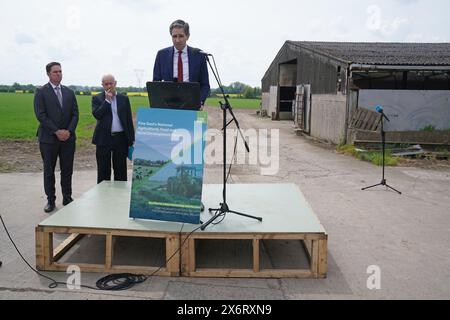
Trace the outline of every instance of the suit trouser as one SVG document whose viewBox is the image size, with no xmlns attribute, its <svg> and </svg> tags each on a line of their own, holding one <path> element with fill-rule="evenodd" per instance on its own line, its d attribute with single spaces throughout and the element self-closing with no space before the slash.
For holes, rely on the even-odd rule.
<svg viewBox="0 0 450 320">
<path fill-rule="evenodd" d="M 98 144 L 96 148 L 97 170 L 97 184 L 105 180 L 111 180 L 111 160 L 112 162 L 112 168 L 114 172 L 114 181 L 127 181 L 127 163 L 126 161 L 128 153 L 128 142 L 125 134 L 119 134 L 111 137 L 111 146 L 98 146 Z"/>
<path fill-rule="evenodd" d="M 45 192 L 49 201 L 55 201 L 56 197 L 55 182 L 55 169 L 58 156 L 59 158 L 61 174 L 61 187 L 63 196 L 72 196 L 72 179 L 74 159 L 75 149 L 75 139 L 70 139 L 69 141 L 53 143 L 40 143 L 40 150 L 44 166 L 44 186 Z"/>
</svg>

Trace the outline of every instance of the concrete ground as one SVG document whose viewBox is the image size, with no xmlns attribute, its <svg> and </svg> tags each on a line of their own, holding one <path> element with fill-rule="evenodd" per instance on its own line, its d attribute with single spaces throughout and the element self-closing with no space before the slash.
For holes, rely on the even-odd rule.
<svg viewBox="0 0 450 320">
<path fill-rule="evenodd" d="M 152 277 L 144 283 L 124 292 L 98 292 L 87 289 L 72 290 L 62 287 L 53 290 L 48 288 L 48 281 L 37 276 L 24 264 L 10 243 L 4 231 L 0 231 L 0 260 L 4 263 L 0 270 L 0 299 L 292 299 L 448 299 L 450 295 L 450 202 L 450 169 L 432 170 L 428 169 L 396 167 L 386 169 L 387 182 L 404 193 L 400 195 L 381 187 L 361 192 L 361 188 L 381 181 L 381 168 L 337 153 L 293 134 L 291 122 L 275 122 L 257 117 L 253 111 L 236 111 L 242 128 L 269 129 L 280 129 L 280 162 L 278 174 L 268 176 L 260 175 L 260 166 L 246 165 L 235 165 L 229 183 L 280 183 L 291 182 L 298 185 L 329 235 L 328 248 L 328 277 L 322 280 L 282 279 L 232 279 Z M 34 227 L 48 216 L 42 210 L 44 203 L 42 173 L 12 173 L 0 175 L 0 212 L 19 248 L 30 263 L 35 265 Z M 96 171 L 75 171 L 73 181 L 75 199 L 96 184 Z M 205 172 L 205 183 L 222 183 L 222 169 L 220 165 L 208 165 Z M 367 282 L 373 283 L 371 265 L 380 269 L 380 289 L 368 289 Z M 103 274 L 93 273 L 83 273 L 81 283 L 93 286 Z M 209 109 L 209 127 L 220 128 L 221 113 Z M 44 273 L 58 280 L 66 282 L 66 273 Z M 56 205 L 61 208 L 60 196 Z"/>
</svg>

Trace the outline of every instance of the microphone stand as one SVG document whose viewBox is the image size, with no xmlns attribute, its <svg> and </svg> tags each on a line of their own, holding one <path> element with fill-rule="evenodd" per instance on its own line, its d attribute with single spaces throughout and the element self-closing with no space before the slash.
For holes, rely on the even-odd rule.
<svg viewBox="0 0 450 320">
<path fill-rule="evenodd" d="M 216 67 L 216 72 L 212 66 L 207 53 L 199 52 L 205 55 L 208 64 L 218 84 L 225 102 L 225 103 L 220 102 L 220 107 L 223 112 L 223 191 L 222 195 L 223 197 L 223 202 L 221 203 L 219 208 L 209 208 L 209 213 L 214 212 L 214 216 L 205 223 L 201 225 L 201 230 L 205 230 L 206 227 L 212 223 L 218 218 L 226 215 L 226 213 L 231 213 L 262 221 L 262 218 L 254 216 L 231 210 L 228 205 L 226 199 L 227 170 L 226 151 L 226 130 L 228 125 L 234 122 L 244 142 L 247 152 L 249 152 L 249 147 L 242 133 L 238 122 L 233 112 L 227 96 L 224 91 L 223 86 L 220 80 L 219 74 Z M 232 119 L 227 123 L 227 110 L 231 113 Z M 214 64 L 215 66 L 215 61 L 213 56 Z"/>
<path fill-rule="evenodd" d="M 381 183 L 371 186 L 364 188 L 362 188 L 363 191 L 369 189 L 379 186 L 384 186 L 398 193 L 398 194 L 402 194 L 401 192 L 395 189 L 389 185 L 388 186 L 387 181 L 385 178 L 385 138 L 386 134 L 384 130 L 383 121 L 385 119 L 389 122 L 390 122 L 389 118 L 384 114 L 384 110 L 381 110 L 381 116 L 379 121 L 381 124 L 381 130 L 382 150 L 382 179 Z"/>
</svg>

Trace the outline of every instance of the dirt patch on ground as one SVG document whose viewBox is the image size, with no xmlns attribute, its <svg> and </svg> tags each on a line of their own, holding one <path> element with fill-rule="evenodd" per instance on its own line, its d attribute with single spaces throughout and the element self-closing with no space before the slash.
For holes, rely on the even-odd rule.
<svg viewBox="0 0 450 320">
<path fill-rule="evenodd" d="M 0 173 L 13 172 L 38 172 L 42 171 L 43 167 L 41 156 L 39 150 L 39 145 L 37 141 L 0 140 Z M 95 146 L 86 141 L 79 141 L 76 148 L 74 170 L 96 170 Z M 438 160 L 431 157 L 422 159 L 406 158 L 401 159 L 398 166 L 403 167 L 413 167 L 440 170 L 446 170 L 450 169 L 450 160 Z M 323 148 L 331 152 L 335 152 L 335 147 L 327 144 L 321 144 L 316 141 L 308 139 L 309 142 L 315 146 Z M 58 169 L 59 164 L 56 165 Z M 130 162 L 127 163 L 131 166 Z"/>
<path fill-rule="evenodd" d="M 441 160 L 434 158 L 433 157 L 433 156 L 423 158 L 419 159 L 413 158 L 401 158 L 399 162 L 398 166 L 403 167 L 414 167 L 428 169 L 442 170 L 446 170 L 450 169 L 450 160 Z"/>
<path fill-rule="evenodd" d="M 39 149 L 39 145 L 38 141 L 8 140 L 0 140 L 0 172 L 39 172 L 43 170 L 43 164 Z M 74 170 L 96 170 L 95 146 L 86 141 L 78 141 L 75 155 Z"/>
</svg>

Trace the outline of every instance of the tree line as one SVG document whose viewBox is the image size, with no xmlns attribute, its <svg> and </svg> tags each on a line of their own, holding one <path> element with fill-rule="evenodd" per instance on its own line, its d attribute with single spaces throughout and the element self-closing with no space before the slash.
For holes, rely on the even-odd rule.
<svg viewBox="0 0 450 320">
<path fill-rule="evenodd" d="M 228 86 L 224 86 L 224 93 L 227 94 L 231 94 L 236 95 L 241 98 L 252 99 L 257 98 L 261 98 L 262 93 L 261 88 L 257 87 L 252 87 L 246 84 L 239 82 L 233 82 Z M 221 90 L 218 88 L 214 89 L 211 89 L 211 95 L 221 96 Z"/>
<path fill-rule="evenodd" d="M 246 84 L 239 82 L 233 82 L 228 86 L 224 86 L 224 93 L 229 95 L 233 95 L 238 98 L 244 98 L 248 99 L 261 98 L 261 88 L 257 87 L 252 87 Z M 39 87 L 32 84 L 21 84 L 16 82 L 12 85 L 0 85 L 0 92 L 13 92 L 34 93 L 36 88 Z M 93 92 L 99 92 L 103 90 L 103 88 L 98 86 L 87 86 L 69 85 L 68 87 L 74 91 L 77 94 L 89 95 Z M 146 88 L 142 88 L 130 86 L 128 87 L 119 87 L 116 89 L 120 92 L 142 92 L 146 90 Z M 221 96 L 221 91 L 218 87 L 211 90 L 210 96 Z"/>
<path fill-rule="evenodd" d="M 22 85 L 24 84 L 15 83 L 12 85 L 0 85 L 0 92 L 13 92 L 34 93 L 39 86 L 36 86 L 32 84 Z M 77 95 L 81 94 L 85 95 L 89 95 L 93 92 L 99 92 L 103 90 L 103 88 L 99 86 L 86 86 L 72 85 L 68 85 L 69 88 L 74 91 Z M 117 87 L 117 91 L 122 92 L 141 92 L 145 89 L 130 86 L 128 87 Z"/>
</svg>

